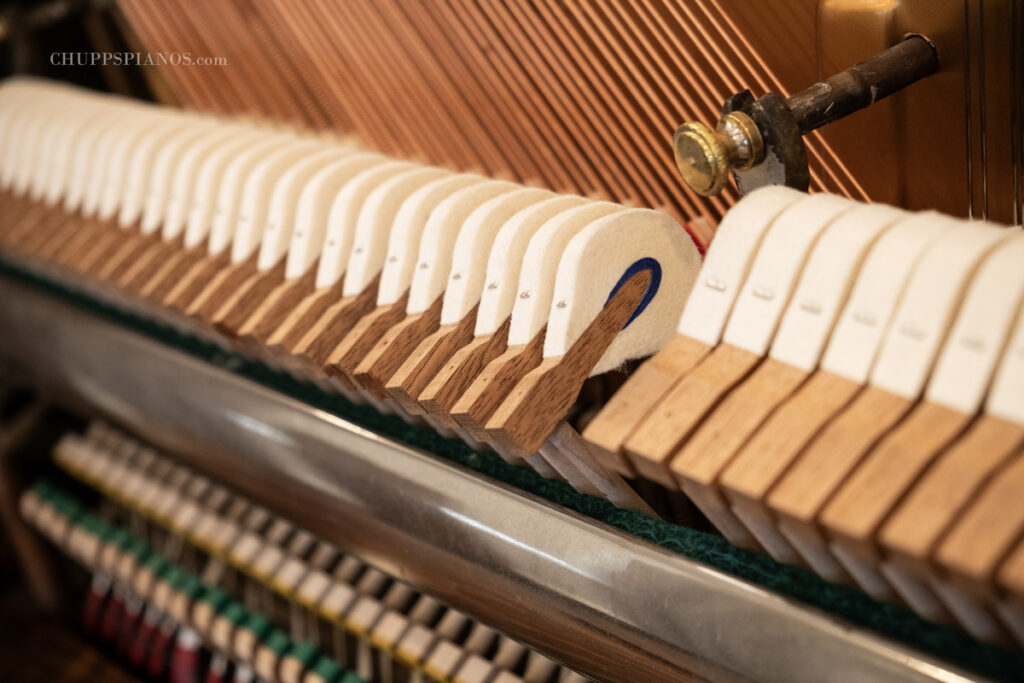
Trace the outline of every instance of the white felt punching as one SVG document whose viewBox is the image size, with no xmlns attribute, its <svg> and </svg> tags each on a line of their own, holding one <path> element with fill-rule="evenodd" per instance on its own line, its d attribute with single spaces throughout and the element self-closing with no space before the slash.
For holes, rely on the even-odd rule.
<svg viewBox="0 0 1024 683">
<path fill-rule="evenodd" d="M 558 265 L 544 345 L 544 357 L 563 356 L 600 312 L 615 290 L 634 270 L 650 270 L 651 280 L 646 294 L 626 326 L 617 336 L 591 372 L 597 374 L 616 368 L 628 360 L 652 354 L 666 344 L 675 333 L 682 309 L 700 268 L 700 255 L 687 232 L 667 214 L 647 209 L 626 209 L 595 221 L 574 236 L 567 245 Z"/>
<path fill-rule="evenodd" d="M 394 305 L 409 289 L 412 282 L 422 234 L 430 215 L 439 204 L 458 191 L 488 181 L 482 176 L 471 174 L 460 174 L 433 181 L 423 186 L 404 200 L 398 210 L 389 238 L 385 263 L 378 292 L 377 306 Z"/>
<path fill-rule="evenodd" d="M 791 301 L 784 314 L 770 352 L 770 357 L 809 372 L 817 366 L 829 335 L 854 282 L 864 259 L 872 245 L 892 225 L 909 214 L 884 205 L 866 205 L 857 207 L 835 219 L 820 237 L 812 251 Z"/>
<path fill-rule="evenodd" d="M 726 322 L 758 248 L 769 227 L 781 212 L 806 195 L 790 188 L 771 186 L 759 189 L 745 196 L 727 212 L 717 230 L 705 257 L 697 283 L 685 306 L 678 328 L 678 332 L 713 346 L 720 341 Z"/>
<path fill-rule="evenodd" d="M 459 233 L 453 250 L 451 270 L 444 296 L 440 324 L 445 325 L 456 324 L 478 304 L 485 282 L 486 268 L 496 236 L 505 224 L 520 211 L 554 197 L 550 191 L 528 188 L 500 195 L 484 203 L 470 214 Z"/>
<path fill-rule="evenodd" d="M 374 189 L 366 199 L 361 208 L 357 219 L 352 248 L 346 270 L 344 293 L 348 295 L 363 291 L 382 272 L 391 235 L 396 226 L 396 217 L 403 202 L 425 185 L 451 176 L 450 171 L 434 168 L 416 168 L 391 178 Z"/>
<path fill-rule="evenodd" d="M 870 383 L 900 396 L 915 398 L 920 394 L 943 341 L 947 334 L 965 289 L 978 265 L 989 251 L 1011 234 L 1004 229 L 995 226 L 957 221 L 956 225 L 931 246 L 922 258 L 909 282 L 870 377 Z M 955 220 L 936 216 L 936 220 Z"/>
<path fill-rule="evenodd" d="M 509 346 L 528 344 L 544 327 L 548 321 L 558 266 L 567 245 L 575 235 L 596 221 L 624 209 L 621 205 L 605 202 L 589 202 L 584 205 L 561 212 L 541 226 L 529 241 L 522 263 L 509 331 Z"/>
<path fill-rule="evenodd" d="M 909 277 L 928 246 L 941 237 L 954 223 L 938 220 L 935 213 L 909 215 L 897 223 L 880 238 L 868 255 L 827 345 L 821 364 L 824 370 L 861 384 L 865 383 Z"/>
<path fill-rule="evenodd" d="M 541 201 L 518 212 L 502 226 L 495 237 L 487 262 L 484 287 L 481 293 L 474 334 L 478 336 L 493 334 L 512 315 L 520 273 L 530 240 L 547 222 L 565 211 L 587 204 L 592 200 L 577 196 L 558 196 Z"/>
<path fill-rule="evenodd" d="M 981 265 L 970 284 L 952 329 L 940 355 L 926 391 L 926 397 L 931 401 L 942 404 L 968 414 L 974 413 L 980 406 L 997 362 L 1001 356 L 1019 310 L 1024 292 L 1024 238 L 1019 232 L 992 252 Z"/>
<path fill-rule="evenodd" d="M 414 314 L 426 311 L 442 294 L 447 284 L 455 241 L 466 220 L 476 208 L 497 196 L 518 190 L 522 187 L 506 181 L 488 181 L 459 190 L 440 203 L 432 212 L 424 228 L 406 313 Z"/>
<path fill-rule="evenodd" d="M 280 138 L 268 139 L 265 133 L 247 126 L 239 126 L 236 132 L 229 131 L 220 145 L 210 153 L 200 166 L 193 192 L 193 200 L 189 210 L 185 231 L 184 242 L 186 247 L 192 248 L 208 240 L 217 214 L 218 200 L 222 191 L 227 192 L 228 175 L 235 164 L 245 163 L 242 158 L 243 152 L 249 152 L 255 147 L 265 151 L 280 143 Z M 235 181 L 236 188 L 240 180 L 236 177 Z"/>
<path fill-rule="evenodd" d="M 322 147 L 322 141 L 307 139 L 302 139 L 286 146 L 269 155 L 254 168 L 245 182 L 238 213 L 238 220 L 231 238 L 231 259 L 233 263 L 240 263 L 248 259 L 259 246 L 268 220 L 271 202 L 277 185 L 294 165 L 303 163 L 304 159 L 317 153 Z"/>
<path fill-rule="evenodd" d="M 220 253 L 230 246 L 238 224 L 243 193 L 245 187 L 250 177 L 257 168 L 264 168 L 263 163 L 270 156 L 295 143 L 295 137 L 290 135 L 269 134 L 261 137 L 251 145 L 237 152 L 229 161 L 218 184 L 213 216 L 213 221 L 209 231 L 209 241 L 208 246 L 210 253 Z"/>
<path fill-rule="evenodd" d="M 351 153 L 351 149 L 338 145 L 327 143 L 322 149 L 303 158 L 289 167 L 276 183 L 271 194 L 267 218 L 263 228 L 257 265 L 258 269 L 262 271 L 269 270 L 277 265 L 285 255 L 294 229 L 298 202 L 301 192 L 310 178 L 322 169 Z"/>
<path fill-rule="evenodd" d="M 821 194 L 802 198 L 782 212 L 772 224 L 763 240 L 754 262 L 737 298 L 723 337 L 726 343 L 759 355 L 764 355 L 773 338 L 784 311 L 812 248 L 820 235 L 835 219 L 855 206 L 854 202 L 837 196 Z"/>
<path fill-rule="evenodd" d="M 358 152 L 330 164 L 319 171 L 308 181 L 300 194 L 296 211 L 295 225 L 288 248 L 286 264 L 286 278 L 295 279 L 302 276 L 319 258 L 323 247 L 331 205 L 344 184 L 363 171 L 384 162 L 385 158 L 377 154 Z"/>
<path fill-rule="evenodd" d="M 330 287 L 341 280 L 350 255 L 359 213 L 368 196 L 380 185 L 392 178 L 415 168 L 412 163 L 393 161 L 378 165 L 361 172 L 344 185 L 334 198 L 329 211 L 326 234 L 316 278 L 316 287 L 320 289 Z"/>
</svg>

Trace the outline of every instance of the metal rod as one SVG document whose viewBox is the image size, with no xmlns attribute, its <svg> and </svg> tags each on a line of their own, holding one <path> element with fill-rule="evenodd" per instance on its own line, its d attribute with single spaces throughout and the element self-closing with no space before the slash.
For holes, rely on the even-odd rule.
<svg viewBox="0 0 1024 683">
<path fill-rule="evenodd" d="M 939 66 L 938 54 L 933 46 L 921 36 L 912 36 L 858 64 L 828 78 L 789 98 L 787 103 L 795 118 L 802 135 L 864 108 L 937 71 Z"/>
<path fill-rule="evenodd" d="M 937 71 L 940 57 L 933 45 L 922 36 L 912 35 L 896 45 L 785 100 L 775 93 L 769 93 L 755 100 L 749 90 L 736 93 L 726 102 L 716 130 L 699 121 L 683 122 L 673 137 L 675 160 L 680 173 L 691 190 L 704 196 L 716 196 L 727 185 L 730 173 L 734 173 L 741 194 L 763 185 L 782 184 L 806 190 L 811 177 L 802 136 L 820 127 L 864 108 Z M 776 162 L 766 167 L 761 164 L 770 151 Z"/>
</svg>

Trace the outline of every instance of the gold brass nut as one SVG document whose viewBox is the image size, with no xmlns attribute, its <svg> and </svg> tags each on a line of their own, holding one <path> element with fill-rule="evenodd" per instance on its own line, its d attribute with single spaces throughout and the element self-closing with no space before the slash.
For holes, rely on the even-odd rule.
<svg viewBox="0 0 1024 683">
<path fill-rule="evenodd" d="M 738 111 L 734 111 L 724 116 L 718 124 L 718 134 L 727 138 L 726 146 L 730 152 L 733 168 L 740 171 L 748 170 L 763 160 L 764 154 L 763 139 L 759 129 L 753 120 L 745 113 Z"/>
<path fill-rule="evenodd" d="M 722 118 L 716 131 L 701 122 L 687 122 L 676 131 L 674 138 L 674 148 L 676 164 L 684 180 L 691 189 L 703 196 L 713 196 L 719 194 L 727 184 L 730 170 L 747 170 L 763 160 L 764 150 L 762 137 L 757 126 L 749 116 L 741 112 L 731 112 Z"/>
</svg>

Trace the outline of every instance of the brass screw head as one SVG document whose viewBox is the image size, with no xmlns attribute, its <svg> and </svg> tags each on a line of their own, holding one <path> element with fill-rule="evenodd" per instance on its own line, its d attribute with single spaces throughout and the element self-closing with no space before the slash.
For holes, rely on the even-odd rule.
<svg viewBox="0 0 1024 683">
<path fill-rule="evenodd" d="M 759 130 L 753 120 L 743 112 L 731 112 L 723 117 L 715 131 L 701 122 L 689 122 L 682 125 L 674 135 L 674 147 L 676 164 L 685 182 L 696 192 L 704 196 L 713 196 L 719 194 L 727 184 L 730 170 L 747 170 L 763 160 L 764 152 L 763 141 Z"/>
<path fill-rule="evenodd" d="M 697 193 L 704 196 L 713 196 L 720 193 L 727 182 L 731 163 L 727 149 L 715 131 L 701 122 L 688 122 L 679 127 L 674 136 L 674 148 L 675 160 L 679 171 L 687 185 Z"/>
</svg>

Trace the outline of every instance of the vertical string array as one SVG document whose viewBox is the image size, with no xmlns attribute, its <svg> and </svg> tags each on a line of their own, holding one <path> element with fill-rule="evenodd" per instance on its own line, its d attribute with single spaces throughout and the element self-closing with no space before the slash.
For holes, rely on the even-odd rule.
<svg viewBox="0 0 1024 683">
<path fill-rule="evenodd" d="M 193 108 L 234 114 L 245 112 L 306 127 L 351 133 L 385 153 L 570 192 L 662 209 L 687 222 L 701 217 L 716 222 L 737 199 L 731 189 L 715 199 L 696 196 L 679 180 L 671 151 L 671 138 L 677 124 L 690 119 L 714 121 L 724 100 L 738 90 L 785 92 L 780 82 L 716 0 L 665 0 L 658 2 L 523 0 L 499 4 L 485 0 L 358 0 L 293 3 L 282 0 L 232 0 L 197 4 L 179 0 L 153 5 L 136 0 L 118 0 L 124 14 L 150 49 L 228 57 L 228 66 L 163 67 L 176 93 Z M 865 192 L 819 134 L 806 137 L 813 189 L 866 199 Z"/>
</svg>

